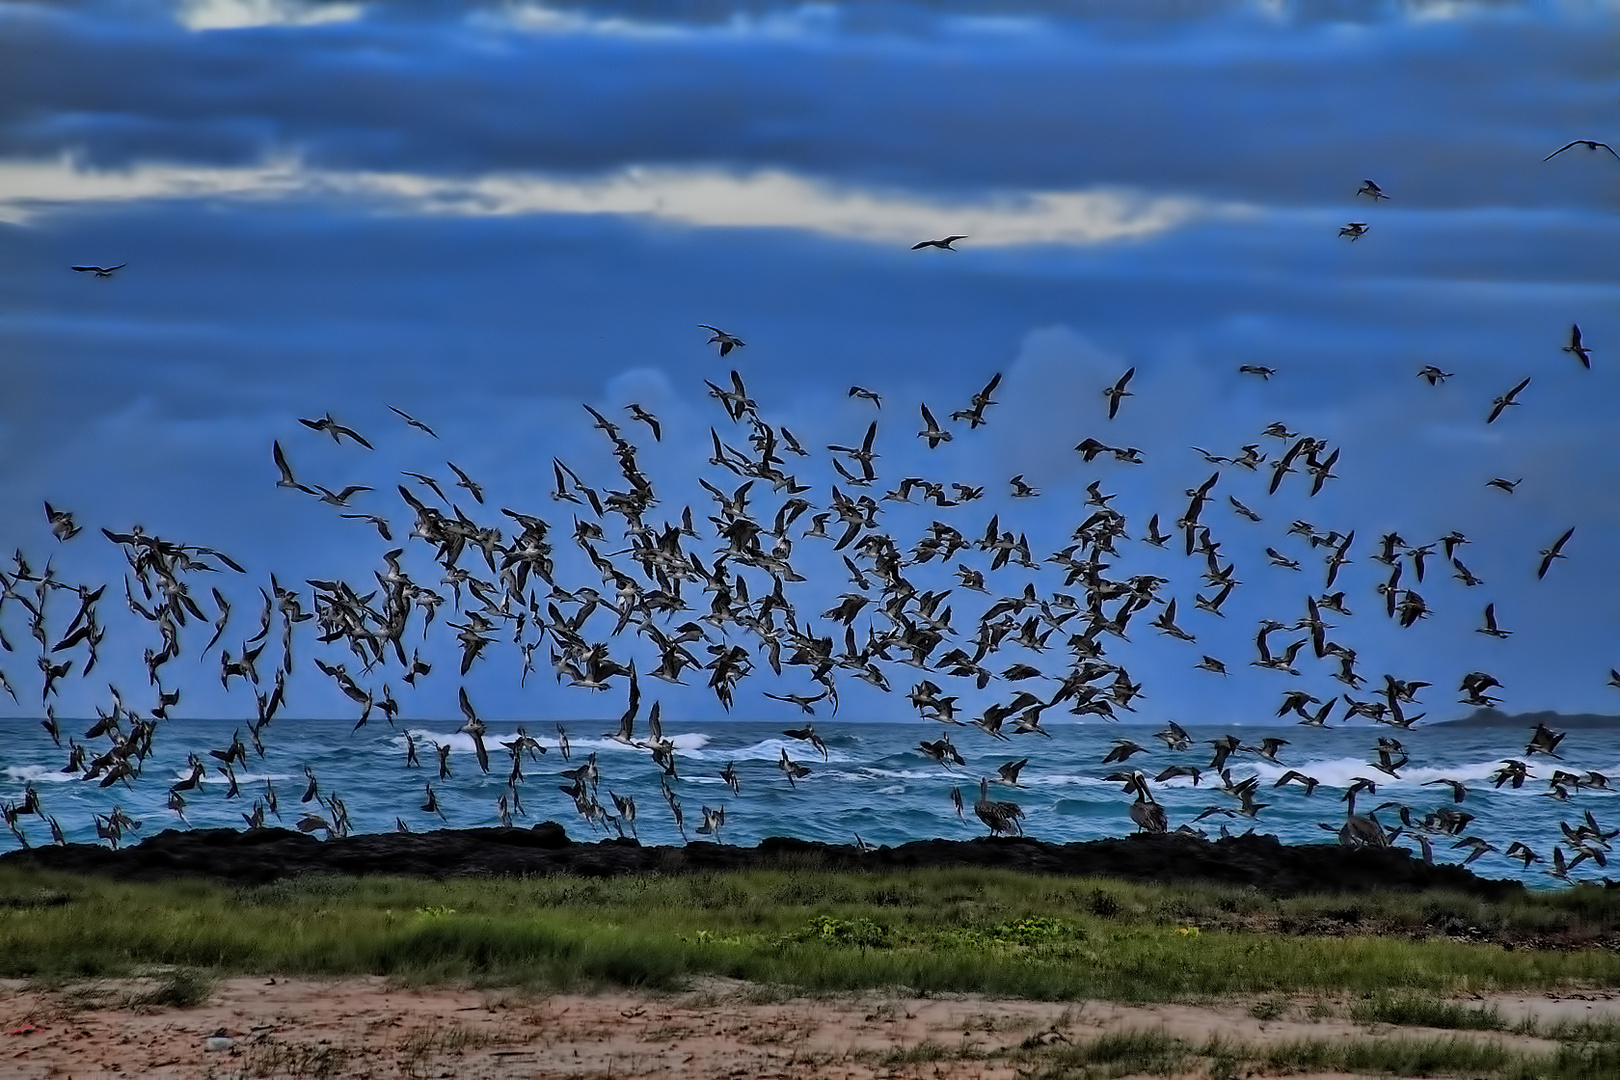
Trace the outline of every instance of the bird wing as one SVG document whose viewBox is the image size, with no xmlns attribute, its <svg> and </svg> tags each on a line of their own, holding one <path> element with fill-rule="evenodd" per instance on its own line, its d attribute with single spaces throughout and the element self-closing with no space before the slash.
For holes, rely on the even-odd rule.
<svg viewBox="0 0 1620 1080">
<path fill-rule="evenodd" d="M 282 481 L 290 485 L 297 484 L 278 441 L 273 441 L 273 454 L 274 460 L 282 475 Z"/>
</svg>

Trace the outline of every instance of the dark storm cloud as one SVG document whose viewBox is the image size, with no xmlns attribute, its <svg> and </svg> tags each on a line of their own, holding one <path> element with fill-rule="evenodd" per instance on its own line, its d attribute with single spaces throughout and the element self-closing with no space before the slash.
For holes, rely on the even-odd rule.
<svg viewBox="0 0 1620 1080">
<path fill-rule="evenodd" d="M 594 173 L 632 163 L 790 168 L 851 181 L 959 191 L 1123 185 L 1274 204 L 1313 203 L 1372 172 L 1407 205 L 1540 204 L 1599 182 L 1568 168 L 1528 171 L 1514 167 L 1599 123 L 1609 99 L 1610 54 L 1601 35 L 1519 14 L 1462 21 L 1270 21 L 1245 11 L 1125 30 L 1118 21 L 1037 15 L 985 25 L 925 9 L 783 9 L 747 21 L 625 24 L 622 12 L 585 7 L 533 29 L 494 6 L 475 12 L 373 4 L 357 22 L 195 33 L 162 18 L 123 22 L 100 13 L 30 10 L 7 18 L 10 62 L 0 72 L 0 129 L 10 153 L 38 156 L 70 151 L 101 167 L 150 160 L 240 164 L 292 149 L 318 167 L 462 174 L 503 170 Z"/>
</svg>

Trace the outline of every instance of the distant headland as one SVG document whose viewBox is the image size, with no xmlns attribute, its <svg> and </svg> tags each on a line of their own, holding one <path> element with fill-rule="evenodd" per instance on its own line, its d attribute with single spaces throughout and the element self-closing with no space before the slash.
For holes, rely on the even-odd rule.
<svg viewBox="0 0 1620 1080">
<path fill-rule="evenodd" d="M 1509 714 L 1493 708 L 1479 708 L 1466 717 L 1447 721 L 1437 721 L 1434 726 L 1505 727 L 1533 727 L 1539 723 L 1556 730 L 1575 729 L 1611 728 L 1620 727 L 1620 715 L 1590 714 L 1562 714 L 1552 711 Z"/>
</svg>

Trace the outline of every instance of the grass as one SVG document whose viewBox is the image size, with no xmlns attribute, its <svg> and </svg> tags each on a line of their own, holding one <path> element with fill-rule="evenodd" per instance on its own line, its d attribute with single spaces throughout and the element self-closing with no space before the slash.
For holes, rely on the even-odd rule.
<svg viewBox="0 0 1620 1080">
<path fill-rule="evenodd" d="M 1375 995 L 1351 1007 L 1351 1019 L 1360 1024 L 1386 1024 L 1458 1030 L 1503 1030 L 1509 1026 L 1495 1007 L 1479 1008 L 1442 1000 L 1434 996 L 1407 992 L 1394 992 Z"/>
<path fill-rule="evenodd" d="M 1259 1046 L 1217 1037 L 1198 1043 L 1157 1030 L 1139 1029 L 1112 1033 L 1073 1044 L 959 1055 L 958 1059 L 1009 1059 L 1019 1066 L 1018 1076 L 1034 1080 L 1097 1080 L 1125 1076 L 1195 1075 L 1222 1078 L 1248 1075 L 1257 1070 L 1267 1075 L 1330 1071 L 1349 1075 L 1455 1077 L 1473 1080 L 1610 1080 L 1620 1073 L 1620 1042 L 1565 1044 L 1552 1053 L 1522 1052 L 1498 1042 L 1456 1037 L 1424 1037 L 1308 1039 Z"/>
<path fill-rule="evenodd" d="M 215 980 L 209 973 L 190 968 L 179 968 L 158 974 L 152 987 L 128 995 L 123 1004 L 127 1007 L 141 1009 L 191 1008 L 204 1004 L 213 991 Z"/>
<path fill-rule="evenodd" d="M 868 874 L 807 869 L 609 879 L 415 879 L 310 877 L 249 889 L 196 880 L 143 884 L 10 869 L 0 871 L 0 975 L 57 978 L 133 975 L 175 968 L 202 980 L 228 973 L 382 974 L 407 982 L 583 988 L 617 986 L 675 989 L 706 975 L 819 993 L 902 987 L 921 993 L 968 992 L 1039 999 L 1186 1000 L 1231 995 L 1339 994 L 1366 999 L 1360 1007 L 1379 1022 L 1454 1027 L 1496 1026 L 1436 999 L 1460 991 L 1620 984 L 1620 953 L 1602 947 L 1620 921 L 1620 896 L 1588 886 L 1491 902 L 1450 894 L 1386 894 L 1278 899 L 1250 890 L 1201 885 L 1156 886 L 960 869 Z M 189 991 L 177 982 L 166 991 L 178 1003 Z"/>
</svg>

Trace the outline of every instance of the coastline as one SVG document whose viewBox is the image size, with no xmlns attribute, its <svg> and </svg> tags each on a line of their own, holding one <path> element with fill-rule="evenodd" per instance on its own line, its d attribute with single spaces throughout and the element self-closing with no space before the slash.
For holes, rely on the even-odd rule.
<svg viewBox="0 0 1620 1080">
<path fill-rule="evenodd" d="M 924 840 L 866 849 L 776 836 L 750 848 L 695 840 L 683 846 L 644 845 L 633 839 L 571 840 L 562 826 L 549 820 L 528 828 L 481 828 L 425 832 L 356 834 L 324 840 L 281 828 L 167 830 L 120 849 L 80 844 L 23 849 L 0 855 L 0 868 L 38 869 L 140 882 L 196 877 L 256 886 L 306 874 L 383 875 L 430 878 L 570 875 L 589 878 L 779 869 L 878 872 L 923 869 L 973 868 L 1050 875 L 1105 877 L 1141 883 L 1199 882 L 1253 888 L 1275 896 L 1384 891 L 1452 891 L 1495 901 L 1525 892 L 1522 882 L 1479 877 L 1463 866 L 1426 863 L 1400 848 L 1343 847 L 1336 844 L 1287 845 L 1270 836 L 1249 834 L 1207 840 L 1189 835 L 1138 835 L 1059 844 L 1023 837 Z"/>
</svg>

